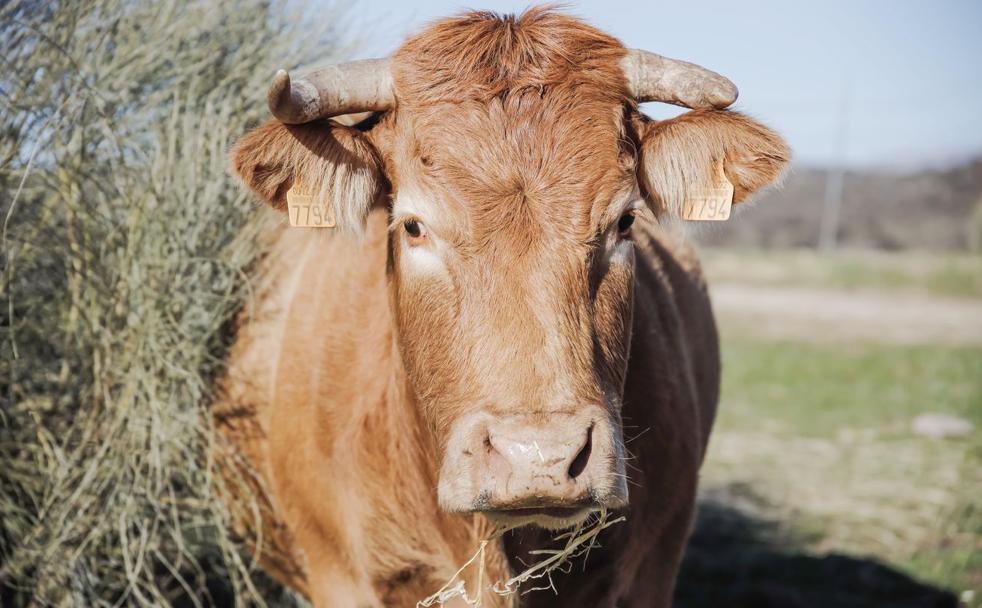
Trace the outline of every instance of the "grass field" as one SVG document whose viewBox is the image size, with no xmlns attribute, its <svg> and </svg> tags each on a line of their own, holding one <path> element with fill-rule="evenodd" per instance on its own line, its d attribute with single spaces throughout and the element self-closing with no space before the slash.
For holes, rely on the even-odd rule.
<svg viewBox="0 0 982 608">
<path fill-rule="evenodd" d="M 783 285 L 872 290 L 882 289 L 909 293 L 915 292 L 949 296 L 982 297 L 982 257 L 970 254 L 947 254 L 912 252 L 842 251 L 819 256 L 812 250 L 752 250 L 742 251 L 709 249 L 703 253 L 703 259 L 711 282 L 730 281 L 763 285 Z"/>
<path fill-rule="evenodd" d="M 955 345 L 943 343 L 897 344 L 847 336 L 783 339 L 771 333 L 759 336 L 737 315 L 722 310 L 723 394 L 719 419 L 703 474 L 703 509 L 680 583 L 679 606 L 954 606 L 953 592 L 967 606 L 982 606 L 982 369 L 982 345 Z M 709 253 L 705 258 L 709 275 L 717 281 L 765 286 L 789 284 L 830 290 L 875 289 L 900 300 L 913 292 L 978 299 L 979 258 L 933 258 L 926 262 L 909 256 L 839 254 L 828 258 L 804 252 L 774 252 L 783 262 L 767 260 L 767 254 Z M 925 411 L 953 414 L 972 421 L 977 428 L 969 438 L 938 440 L 915 435 L 911 430 L 912 419 Z"/>
</svg>

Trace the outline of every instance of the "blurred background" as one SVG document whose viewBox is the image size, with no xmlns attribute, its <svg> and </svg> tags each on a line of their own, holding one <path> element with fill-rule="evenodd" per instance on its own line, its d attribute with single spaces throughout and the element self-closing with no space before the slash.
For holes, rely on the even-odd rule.
<svg viewBox="0 0 982 608">
<path fill-rule="evenodd" d="M 725 223 L 695 228 L 722 330 L 724 371 L 721 412 L 703 473 L 700 518 L 681 574 L 677 606 L 982 606 L 982 255 L 982 4 L 974 1 L 887 1 L 642 3 L 608 0 L 566 3 L 565 8 L 634 46 L 699 63 L 729 76 L 742 91 L 737 106 L 786 136 L 796 158 L 783 184 Z M 38 2 L 0 1 L 0 218 L 3 222 L 0 298 L 0 605 L 187 605 L 249 601 L 294 604 L 243 557 L 219 500 L 223 489 L 214 476 L 207 405 L 229 341 L 229 322 L 248 295 L 247 270 L 262 250 L 256 237 L 261 215 L 224 172 L 228 143 L 265 116 L 264 91 L 274 70 L 387 54 L 430 20 L 470 7 L 520 13 L 526 3 L 493 1 L 470 6 L 441 0 L 351 2 L 86 0 Z M 677 108 L 647 104 L 646 110 L 659 119 L 679 113 Z"/>
</svg>

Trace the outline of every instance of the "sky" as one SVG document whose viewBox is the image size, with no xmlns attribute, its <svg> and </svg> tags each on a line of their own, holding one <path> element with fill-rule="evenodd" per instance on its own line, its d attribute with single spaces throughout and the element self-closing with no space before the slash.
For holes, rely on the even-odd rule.
<svg viewBox="0 0 982 608">
<path fill-rule="evenodd" d="M 856 0 L 785 1 L 771 0 L 661 2 L 652 0 L 576 0 L 565 3 L 566 10 L 615 36 L 625 44 L 701 64 L 732 79 L 741 91 L 734 107 L 761 120 L 787 137 L 800 164 L 882 168 L 945 167 L 982 153 L 982 0 Z M 383 56 L 392 52 L 403 40 L 435 19 L 473 7 L 509 13 L 521 12 L 530 2 L 510 0 L 364 0 L 356 5 L 352 24 L 364 39 L 356 57 Z M 661 104 L 646 104 L 646 112 L 657 118 L 667 118 L 682 110 Z"/>
</svg>

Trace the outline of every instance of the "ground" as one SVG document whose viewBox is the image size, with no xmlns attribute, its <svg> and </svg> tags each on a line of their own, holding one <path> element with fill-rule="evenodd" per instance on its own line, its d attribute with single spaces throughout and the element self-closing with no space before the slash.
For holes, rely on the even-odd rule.
<svg viewBox="0 0 982 608">
<path fill-rule="evenodd" d="M 704 257 L 722 332 L 724 375 L 720 415 L 703 473 L 700 518 L 683 568 L 676 605 L 685 608 L 724 606 L 852 607 L 857 606 L 982 606 L 982 257 L 905 254 L 784 252 L 750 253 L 706 251 Z M 918 436 L 910 430 L 913 418 L 927 412 L 953 414 L 975 423 L 975 432 L 966 438 L 941 440 Z"/>
</svg>

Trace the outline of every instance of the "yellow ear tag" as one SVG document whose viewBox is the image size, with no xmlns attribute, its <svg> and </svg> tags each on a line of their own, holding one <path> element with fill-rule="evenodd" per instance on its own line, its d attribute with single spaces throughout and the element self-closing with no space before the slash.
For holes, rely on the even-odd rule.
<svg viewBox="0 0 982 608">
<path fill-rule="evenodd" d="M 314 194 L 304 192 L 303 187 L 297 178 L 286 194 L 289 218 L 291 227 L 331 228 L 336 225 L 333 207 L 329 204 L 322 202 Z"/>
<path fill-rule="evenodd" d="M 682 218 L 686 220 L 703 221 L 724 221 L 730 217 L 734 191 L 734 186 L 725 176 L 722 162 L 718 162 L 715 167 L 714 184 L 710 187 L 694 189 L 683 203 Z"/>
</svg>

